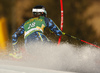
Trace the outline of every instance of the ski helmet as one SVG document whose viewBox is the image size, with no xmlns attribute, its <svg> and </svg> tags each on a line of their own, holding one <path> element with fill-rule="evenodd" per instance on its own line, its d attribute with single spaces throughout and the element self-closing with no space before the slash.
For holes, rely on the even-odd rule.
<svg viewBox="0 0 100 73">
<path fill-rule="evenodd" d="M 40 5 L 36 5 L 38 6 L 35 6 L 32 10 L 34 16 L 46 16 L 47 14 L 47 12 L 44 6 Z"/>
</svg>

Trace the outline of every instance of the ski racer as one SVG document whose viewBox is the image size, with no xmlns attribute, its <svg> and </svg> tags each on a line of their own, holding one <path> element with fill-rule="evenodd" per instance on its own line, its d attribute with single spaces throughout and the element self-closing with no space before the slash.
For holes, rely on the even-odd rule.
<svg viewBox="0 0 100 73">
<path fill-rule="evenodd" d="M 25 44 L 26 45 L 32 41 L 33 42 L 40 41 L 44 42 L 42 41 L 47 42 L 45 41 L 49 42 L 50 40 L 42 33 L 44 32 L 46 27 L 47 27 L 58 36 L 61 36 L 62 34 L 62 32 L 61 31 L 53 21 L 54 20 L 52 20 L 49 18 L 47 18 L 47 12 L 44 6 L 40 5 L 35 6 L 32 10 L 33 16 L 33 18 L 31 18 L 21 25 L 17 30 L 12 36 L 12 43 L 14 47 L 15 50 L 17 50 L 16 47 L 17 49 L 16 45 L 17 47 L 17 41 L 18 37 L 22 35 L 23 34 L 24 34 Z"/>
</svg>

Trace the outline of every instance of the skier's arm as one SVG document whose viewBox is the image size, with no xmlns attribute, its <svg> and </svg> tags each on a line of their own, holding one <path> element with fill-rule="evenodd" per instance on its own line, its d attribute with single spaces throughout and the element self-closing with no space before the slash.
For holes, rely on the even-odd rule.
<svg viewBox="0 0 100 73">
<path fill-rule="evenodd" d="M 24 32 L 24 24 L 22 24 L 12 36 L 12 44 L 15 45 L 17 44 L 17 40 L 19 36 L 21 36 Z"/>
<path fill-rule="evenodd" d="M 62 34 L 62 32 L 52 20 L 48 18 L 44 19 L 46 20 L 47 27 L 51 29 L 50 30 L 54 32 L 56 35 L 61 36 Z"/>
</svg>

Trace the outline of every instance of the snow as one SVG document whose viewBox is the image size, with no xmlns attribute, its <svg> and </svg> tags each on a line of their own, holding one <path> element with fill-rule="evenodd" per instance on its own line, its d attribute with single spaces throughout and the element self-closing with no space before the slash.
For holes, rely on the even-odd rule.
<svg viewBox="0 0 100 73">
<path fill-rule="evenodd" d="M 76 73 L 74 72 L 66 72 L 53 70 L 42 69 L 29 67 L 24 67 L 18 66 L 4 65 L 0 65 L 0 73 Z"/>
<path fill-rule="evenodd" d="M 30 47 L 26 49 L 29 54 L 24 53 L 23 58 L 21 59 L 15 59 L 11 57 L 7 56 L 4 56 L 0 58 L 0 73 L 100 73 L 100 50 L 94 47 L 88 45 L 87 47 L 87 45 L 83 46 L 77 46 L 67 43 L 61 43 L 58 47 L 57 44 L 42 44 L 38 43 L 37 45 L 37 43 L 33 45 L 30 45 Z"/>
</svg>

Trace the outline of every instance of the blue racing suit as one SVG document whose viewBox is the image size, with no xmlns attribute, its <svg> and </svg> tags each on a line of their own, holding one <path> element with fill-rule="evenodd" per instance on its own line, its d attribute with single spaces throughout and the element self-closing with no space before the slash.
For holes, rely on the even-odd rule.
<svg viewBox="0 0 100 73">
<path fill-rule="evenodd" d="M 46 17 L 40 16 L 41 17 L 32 18 L 28 20 L 20 26 L 17 30 L 12 36 L 12 42 L 14 46 L 18 43 L 17 42 L 18 37 L 22 35 L 23 34 L 24 34 L 25 44 L 26 44 L 32 41 L 34 42 L 35 41 L 50 41 L 43 33 L 46 27 L 47 27 L 58 36 L 61 36 L 62 34 L 62 32 L 61 31 L 51 19 Z"/>
</svg>

